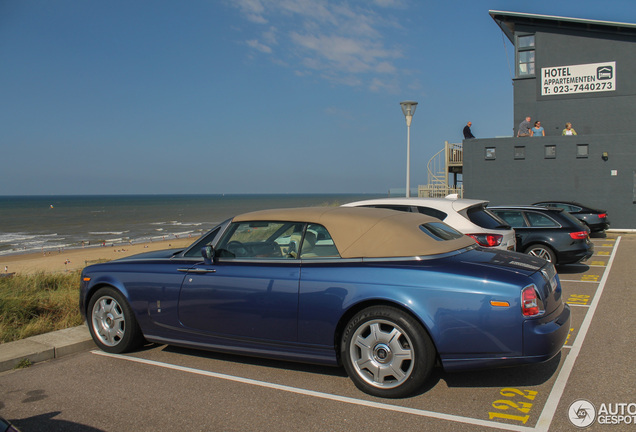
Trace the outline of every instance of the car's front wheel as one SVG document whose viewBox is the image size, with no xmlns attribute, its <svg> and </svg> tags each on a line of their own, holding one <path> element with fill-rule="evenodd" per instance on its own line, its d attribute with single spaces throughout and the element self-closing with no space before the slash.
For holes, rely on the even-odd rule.
<svg viewBox="0 0 636 432">
<path fill-rule="evenodd" d="M 374 306 L 363 310 L 351 318 L 344 331 L 341 343 L 341 357 L 348 375 L 359 389 L 371 395 L 389 398 L 408 397 L 423 386 L 433 368 L 435 359 L 435 348 L 426 330 L 411 316 L 396 308 L 388 306 Z"/>
<path fill-rule="evenodd" d="M 534 244 L 525 249 L 525 253 L 534 256 L 541 258 L 556 265 L 556 258 L 555 254 L 550 247 L 539 244 Z"/>
<path fill-rule="evenodd" d="M 93 339 L 101 350 L 111 353 L 120 353 L 133 350 L 143 344 L 143 337 L 133 312 L 123 296 L 116 289 L 105 287 L 98 290 L 91 299 L 88 306 L 88 326 Z"/>
</svg>

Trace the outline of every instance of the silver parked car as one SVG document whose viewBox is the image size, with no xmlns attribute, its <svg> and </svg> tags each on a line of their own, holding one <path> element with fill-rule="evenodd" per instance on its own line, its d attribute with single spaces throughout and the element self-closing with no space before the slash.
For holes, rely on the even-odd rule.
<svg viewBox="0 0 636 432">
<path fill-rule="evenodd" d="M 462 233 L 471 237 L 481 246 L 507 250 L 515 250 L 516 244 L 515 233 L 511 226 L 486 208 L 489 202 L 484 200 L 461 199 L 451 198 L 383 198 L 360 201 L 344 204 L 345 207 L 364 207 L 381 208 L 425 214 L 441 220 Z"/>
</svg>

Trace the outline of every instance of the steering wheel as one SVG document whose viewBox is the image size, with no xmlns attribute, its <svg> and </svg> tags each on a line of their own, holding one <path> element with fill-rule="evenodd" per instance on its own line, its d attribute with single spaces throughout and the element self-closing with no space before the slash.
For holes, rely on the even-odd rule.
<svg viewBox="0 0 636 432">
<path fill-rule="evenodd" d="M 228 242 L 225 248 L 236 256 L 247 256 L 248 254 L 247 250 L 244 245 L 240 242 L 235 240 Z"/>
</svg>

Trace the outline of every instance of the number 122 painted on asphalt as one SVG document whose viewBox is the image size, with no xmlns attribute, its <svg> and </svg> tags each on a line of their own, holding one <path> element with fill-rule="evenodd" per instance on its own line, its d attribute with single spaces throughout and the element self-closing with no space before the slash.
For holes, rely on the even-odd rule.
<svg viewBox="0 0 636 432">
<path fill-rule="evenodd" d="M 489 419 L 499 418 L 503 419 L 519 421 L 525 424 L 528 420 L 530 416 L 528 414 L 533 404 L 522 400 L 522 401 L 515 402 L 511 400 L 498 400 L 492 403 L 493 408 L 501 410 L 515 409 L 527 415 L 517 415 L 498 412 L 489 412 Z M 503 388 L 500 392 L 501 395 L 510 398 L 516 398 L 521 397 L 530 400 L 534 400 L 538 392 L 531 390 L 521 390 L 514 388 Z"/>
</svg>

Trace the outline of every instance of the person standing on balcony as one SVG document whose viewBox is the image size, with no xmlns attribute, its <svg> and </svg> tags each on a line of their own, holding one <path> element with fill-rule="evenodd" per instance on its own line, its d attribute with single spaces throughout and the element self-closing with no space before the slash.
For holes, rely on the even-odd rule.
<svg viewBox="0 0 636 432">
<path fill-rule="evenodd" d="M 517 137 L 526 137 L 530 136 L 530 130 L 532 127 L 531 121 L 531 117 L 527 116 L 524 121 L 522 121 L 519 125 L 518 131 L 517 133 Z"/>
<path fill-rule="evenodd" d="M 577 135 L 576 131 L 572 128 L 572 124 L 569 122 L 568 121 L 565 125 L 565 129 L 563 129 L 562 134 L 563 136 L 568 135 Z"/>
<path fill-rule="evenodd" d="M 545 136 L 545 131 L 543 127 L 541 126 L 541 122 L 539 121 L 535 121 L 534 126 L 531 130 L 530 132 L 533 137 L 541 136 Z"/>
<path fill-rule="evenodd" d="M 475 137 L 472 133 L 471 128 L 472 124 L 473 123 L 469 121 L 463 130 L 464 139 L 474 139 Z"/>
</svg>

